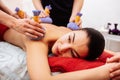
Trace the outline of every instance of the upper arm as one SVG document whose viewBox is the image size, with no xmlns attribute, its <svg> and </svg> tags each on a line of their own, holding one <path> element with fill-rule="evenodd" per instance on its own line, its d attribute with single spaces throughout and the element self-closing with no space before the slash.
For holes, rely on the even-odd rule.
<svg viewBox="0 0 120 80">
<path fill-rule="evenodd" d="M 50 69 L 48 63 L 48 45 L 47 44 L 42 42 L 43 41 L 29 41 L 31 42 L 27 43 L 29 45 L 26 45 L 27 57 L 27 65 L 29 74 L 31 78 L 31 79 L 36 80 L 47 80 L 49 78 L 50 74 Z"/>
<path fill-rule="evenodd" d="M 42 78 L 47 78 L 46 76 L 47 74 L 49 78 L 50 72 L 50 71 L 48 63 L 48 56 L 47 58 L 48 52 L 48 46 L 45 42 L 39 41 L 34 41 L 30 40 L 23 35 L 15 31 L 15 30 L 10 29 L 6 31 L 4 35 L 4 39 L 8 42 L 23 48 L 27 48 L 25 49 L 27 53 L 27 63 L 28 71 L 31 77 L 31 79 L 36 80 L 47 80 Z"/>
<path fill-rule="evenodd" d="M 26 36 L 25 36 L 22 34 L 12 29 L 8 29 L 4 34 L 4 40 L 10 43 L 15 45 L 24 49 L 25 48 L 24 44 L 25 45 L 24 43 Z"/>
</svg>

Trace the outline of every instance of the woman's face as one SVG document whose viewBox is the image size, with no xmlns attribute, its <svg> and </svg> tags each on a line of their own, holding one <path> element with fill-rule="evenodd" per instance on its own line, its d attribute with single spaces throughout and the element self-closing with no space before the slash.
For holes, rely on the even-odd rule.
<svg viewBox="0 0 120 80">
<path fill-rule="evenodd" d="M 88 53 L 88 48 L 89 38 L 87 37 L 87 33 L 84 31 L 81 30 L 77 31 L 73 31 L 63 36 L 56 41 L 52 48 L 52 50 L 53 54 L 57 55 L 59 57 L 73 57 L 80 58 L 78 57 L 82 58 L 86 57 Z"/>
</svg>

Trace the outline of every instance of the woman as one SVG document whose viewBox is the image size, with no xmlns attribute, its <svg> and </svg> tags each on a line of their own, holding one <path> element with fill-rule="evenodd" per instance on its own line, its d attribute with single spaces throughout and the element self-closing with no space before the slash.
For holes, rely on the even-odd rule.
<svg viewBox="0 0 120 80">
<path fill-rule="evenodd" d="M 104 46 L 104 40 L 101 34 L 95 30 L 93 29 L 85 29 L 76 31 L 72 31 L 66 28 L 62 27 L 57 27 L 53 25 L 49 24 L 40 24 L 45 27 L 46 33 L 44 37 L 44 38 L 39 41 L 36 41 L 30 40 L 23 35 L 12 30 L 7 30 L 4 35 L 4 40 L 5 40 L 22 48 L 27 52 L 27 64 L 28 70 L 31 80 L 108 80 L 109 78 L 109 69 L 115 65 L 119 63 L 113 63 L 107 64 L 103 66 L 92 69 L 85 70 L 73 72 L 60 74 L 55 76 L 51 76 L 50 67 L 49 69 L 48 61 L 48 57 L 47 57 L 49 49 L 52 48 L 52 52 L 56 55 L 60 57 L 77 57 L 85 58 L 90 60 L 94 59 L 98 56 L 100 55 L 103 50 Z M 96 52 L 100 53 L 98 55 L 94 54 L 96 56 L 91 58 L 90 58 L 89 54 L 92 52 L 94 53 Z M 101 42 L 94 42 L 95 39 L 99 40 Z M 95 50 L 92 51 L 90 50 L 94 48 L 92 47 L 95 46 Z M 102 46 L 100 48 L 98 45 L 98 44 Z M 91 44 L 93 45 L 93 46 L 92 46 L 90 46 Z M 102 38 L 99 38 L 100 36 Z M 97 49 L 98 47 L 100 49 Z M 98 35 L 99 37 L 97 37 Z M 92 71 L 92 75 L 91 73 Z M 91 34 L 88 34 L 89 33 Z M 98 34 L 95 34 L 96 33 Z"/>
</svg>

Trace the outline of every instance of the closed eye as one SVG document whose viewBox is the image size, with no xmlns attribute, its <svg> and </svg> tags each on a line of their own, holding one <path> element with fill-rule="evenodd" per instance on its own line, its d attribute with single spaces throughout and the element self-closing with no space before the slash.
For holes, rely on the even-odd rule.
<svg viewBox="0 0 120 80">
<path fill-rule="evenodd" d="M 73 58 L 76 58 L 78 56 L 72 51 L 74 50 L 71 50 L 71 54 Z"/>
<path fill-rule="evenodd" d="M 73 58 L 80 58 L 80 55 L 74 51 L 72 50 L 71 49 L 71 54 Z"/>
<path fill-rule="evenodd" d="M 71 39 L 69 34 L 68 41 L 70 43 L 71 43 Z"/>
</svg>

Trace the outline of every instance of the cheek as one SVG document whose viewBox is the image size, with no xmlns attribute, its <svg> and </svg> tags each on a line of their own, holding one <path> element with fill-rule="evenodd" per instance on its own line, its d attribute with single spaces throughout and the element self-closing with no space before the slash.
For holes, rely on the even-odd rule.
<svg viewBox="0 0 120 80">
<path fill-rule="evenodd" d="M 57 53 L 57 49 L 60 44 L 61 44 L 60 41 L 57 41 L 53 44 L 52 49 L 52 53 L 55 54 Z"/>
<path fill-rule="evenodd" d="M 80 49 L 79 54 L 80 52 L 80 57 L 85 58 L 88 54 L 88 47 L 84 47 Z"/>
<path fill-rule="evenodd" d="M 83 52 L 85 53 L 81 54 L 82 59 L 83 58 L 87 57 L 88 53 L 87 52 Z"/>
<path fill-rule="evenodd" d="M 67 51 L 59 54 L 58 57 L 67 57 L 72 58 L 71 52 L 68 50 Z"/>
</svg>

